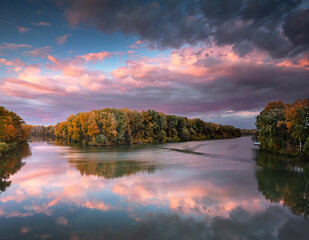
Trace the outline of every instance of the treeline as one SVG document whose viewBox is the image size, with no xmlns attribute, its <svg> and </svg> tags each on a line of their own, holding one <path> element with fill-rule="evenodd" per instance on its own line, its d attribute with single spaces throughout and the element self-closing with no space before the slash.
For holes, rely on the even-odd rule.
<svg viewBox="0 0 309 240">
<path fill-rule="evenodd" d="M 38 137 L 46 139 L 51 139 L 55 137 L 54 132 L 54 126 L 52 125 L 47 126 L 39 125 L 32 125 L 32 129 L 30 133 L 30 136 L 33 137 Z"/>
<path fill-rule="evenodd" d="M 298 100 L 292 104 L 286 104 L 280 101 L 276 101 L 268 103 L 264 110 L 256 117 L 256 124 L 258 131 L 258 135 L 261 148 L 269 151 L 294 155 L 304 155 L 309 156 L 309 101 L 308 100 Z"/>
<path fill-rule="evenodd" d="M 173 142 L 193 140 L 224 138 L 237 137 L 241 136 L 241 130 L 230 125 L 221 125 L 213 123 L 205 122 L 199 119 L 190 119 L 173 115 L 169 115 L 151 110 L 139 112 L 135 110 L 106 108 L 101 110 L 94 110 L 90 112 L 84 112 L 69 116 L 66 121 L 61 122 L 55 125 L 54 132 L 56 137 L 67 140 L 71 142 L 82 142 L 91 145 L 105 145 L 128 144 L 166 142 Z"/>
<path fill-rule="evenodd" d="M 0 155 L 8 151 L 14 147 L 15 147 L 17 143 L 23 142 L 27 140 L 30 134 L 31 129 L 31 125 L 26 125 L 22 118 L 14 112 L 10 111 L 5 108 L 1 106 L 0 107 Z"/>
<path fill-rule="evenodd" d="M 242 136 L 253 136 L 257 134 L 257 129 L 240 129 Z"/>
</svg>

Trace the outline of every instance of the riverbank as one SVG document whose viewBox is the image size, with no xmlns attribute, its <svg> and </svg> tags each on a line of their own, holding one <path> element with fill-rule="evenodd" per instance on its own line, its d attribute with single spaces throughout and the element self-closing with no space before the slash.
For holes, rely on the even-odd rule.
<svg viewBox="0 0 309 240">
<path fill-rule="evenodd" d="M 4 156 L 10 152 L 15 150 L 18 145 L 23 143 L 25 142 L 17 142 L 6 144 L 8 143 L 2 142 L 0 144 L 0 158 Z"/>
</svg>

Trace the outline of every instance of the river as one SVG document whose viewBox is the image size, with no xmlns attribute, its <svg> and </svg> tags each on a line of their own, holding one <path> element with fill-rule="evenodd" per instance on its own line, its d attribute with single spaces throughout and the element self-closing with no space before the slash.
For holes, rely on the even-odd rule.
<svg viewBox="0 0 309 240">
<path fill-rule="evenodd" d="M 232 139 L 148 145 L 97 147 L 84 147 L 57 145 L 46 142 L 34 142 L 20 146 L 12 155 L 0 160 L 0 239 L 158 239 L 309 239 L 309 222 L 307 218 L 309 211 L 309 175 L 306 167 L 287 163 L 277 155 L 261 152 L 254 146 L 250 136 Z"/>
</svg>

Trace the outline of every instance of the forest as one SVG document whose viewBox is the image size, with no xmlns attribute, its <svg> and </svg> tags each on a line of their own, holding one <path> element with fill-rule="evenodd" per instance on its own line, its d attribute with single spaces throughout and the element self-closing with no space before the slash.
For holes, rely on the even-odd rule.
<svg viewBox="0 0 309 240">
<path fill-rule="evenodd" d="M 32 129 L 31 125 L 26 125 L 23 119 L 18 115 L 15 112 L 7 110 L 7 109 L 1 106 L 0 107 L 0 155 L 16 147 L 17 144 L 23 142 L 27 141 L 28 138 L 30 134 L 31 129 Z"/>
<path fill-rule="evenodd" d="M 88 112 L 84 112 L 69 116 L 66 121 L 60 122 L 54 126 L 54 137 L 66 140 L 70 142 L 79 142 L 90 145 L 106 145 L 129 144 L 152 143 L 177 142 L 181 141 L 194 140 L 215 139 L 220 138 L 241 137 L 241 130 L 230 125 L 221 125 L 214 123 L 205 122 L 200 119 L 190 119 L 173 115 L 169 115 L 151 110 L 139 112 L 135 110 L 123 109 L 106 108 L 99 110 L 95 110 Z M 51 133 L 51 129 L 45 131 Z"/>
<path fill-rule="evenodd" d="M 256 117 L 256 124 L 258 132 L 258 136 L 261 148 L 265 150 L 285 154 L 303 156 L 309 157 L 309 99 L 302 99 L 290 104 L 286 104 L 280 101 L 269 102 L 263 111 Z"/>
</svg>

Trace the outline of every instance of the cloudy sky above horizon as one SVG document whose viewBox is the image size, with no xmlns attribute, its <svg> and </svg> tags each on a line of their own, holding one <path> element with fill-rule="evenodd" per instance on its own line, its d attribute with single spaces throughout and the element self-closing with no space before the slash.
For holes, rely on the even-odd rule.
<svg viewBox="0 0 309 240">
<path fill-rule="evenodd" d="M 15 1 L 3 0 L 0 12 L 0 104 L 22 116 L 27 123 L 48 125 L 65 120 L 70 114 L 109 107 L 143 110 L 152 109 L 166 113 L 190 117 L 198 117 L 208 121 L 232 125 L 242 128 L 254 128 L 255 117 L 269 101 L 278 100 L 289 102 L 309 97 L 309 1 L 293 0 L 169 0 L 162 1 L 122 0 L 33 0 Z"/>
</svg>

